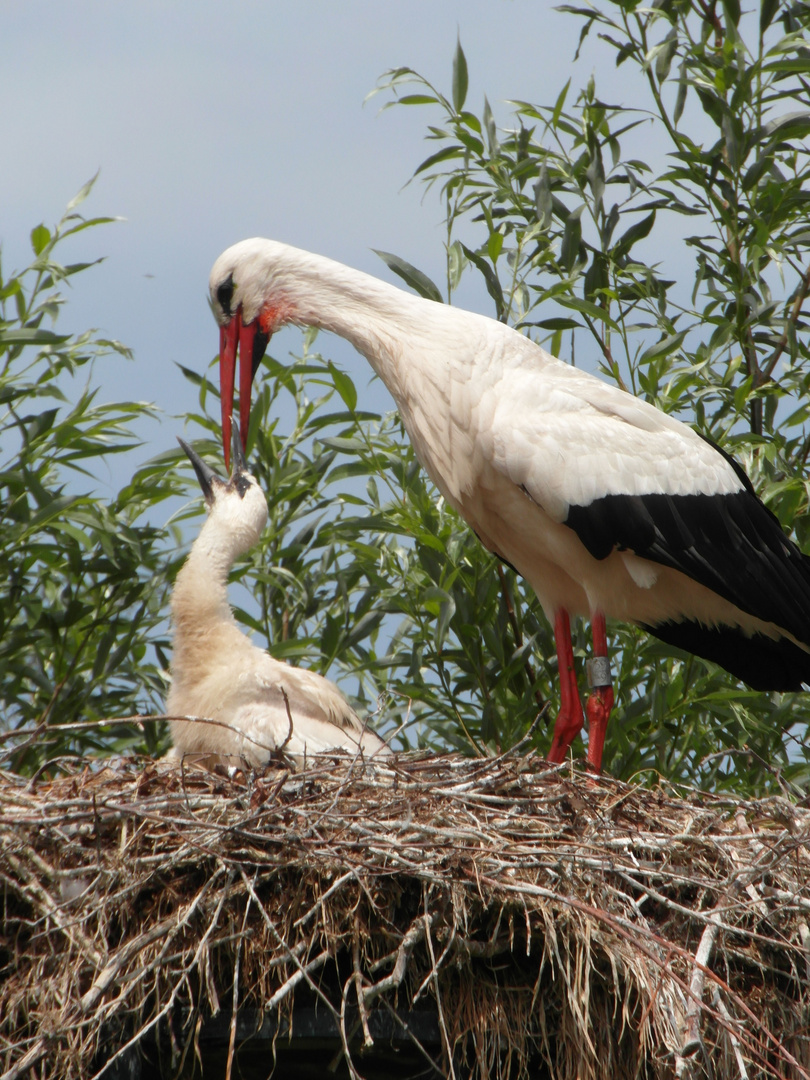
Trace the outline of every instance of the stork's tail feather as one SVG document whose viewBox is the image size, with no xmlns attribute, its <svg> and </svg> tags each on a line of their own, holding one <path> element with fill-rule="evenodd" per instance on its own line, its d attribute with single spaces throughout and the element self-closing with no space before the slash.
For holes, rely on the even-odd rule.
<svg viewBox="0 0 810 1080">
<path fill-rule="evenodd" d="M 810 686 L 810 654 L 789 639 L 782 637 L 774 639 L 759 633 L 748 636 L 740 629 L 732 627 L 709 628 L 695 621 L 684 620 L 679 622 L 669 621 L 654 625 L 642 625 L 644 629 L 668 644 L 715 662 L 734 675 L 754 690 L 799 691 L 804 684 Z"/>
</svg>

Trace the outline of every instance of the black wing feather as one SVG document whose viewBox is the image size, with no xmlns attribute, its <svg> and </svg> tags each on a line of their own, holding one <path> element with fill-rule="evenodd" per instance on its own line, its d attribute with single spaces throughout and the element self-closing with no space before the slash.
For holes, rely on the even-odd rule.
<svg viewBox="0 0 810 1080">
<path fill-rule="evenodd" d="M 585 506 L 570 506 L 565 524 L 572 528 L 593 557 L 602 560 L 614 550 L 628 550 L 645 559 L 679 570 L 756 618 L 773 623 L 810 646 L 810 559 L 785 535 L 777 519 L 756 496 L 746 477 L 742 491 L 721 495 L 608 495 Z"/>
</svg>

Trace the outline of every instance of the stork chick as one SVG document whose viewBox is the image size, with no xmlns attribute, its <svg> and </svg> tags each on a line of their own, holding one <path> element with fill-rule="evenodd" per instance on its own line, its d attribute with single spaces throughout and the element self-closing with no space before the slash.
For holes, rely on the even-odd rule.
<svg viewBox="0 0 810 1080">
<path fill-rule="evenodd" d="M 340 749 L 372 755 L 389 753 L 385 743 L 365 727 L 335 685 L 318 674 L 280 662 L 253 644 L 237 625 L 227 597 L 228 574 L 235 560 L 256 544 L 267 522 L 267 499 L 246 466 L 236 429 L 233 442 L 233 473 L 227 482 L 214 473 L 182 439 L 178 440 L 193 465 L 207 505 L 208 516 L 176 580 L 170 601 L 174 630 L 171 686 L 167 703 L 168 715 L 206 720 L 172 720 L 173 757 L 187 756 L 208 768 L 217 764 L 263 766 L 277 750 L 296 757 Z"/>
</svg>

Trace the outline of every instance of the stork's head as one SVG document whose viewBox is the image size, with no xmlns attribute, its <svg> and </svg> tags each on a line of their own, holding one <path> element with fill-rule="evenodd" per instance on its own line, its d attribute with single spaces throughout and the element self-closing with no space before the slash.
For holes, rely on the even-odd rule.
<svg viewBox="0 0 810 1080">
<path fill-rule="evenodd" d="M 266 524 L 268 515 L 266 498 L 256 480 L 248 471 L 242 448 L 238 424 L 233 424 L 233 469 L 229 480 L 224 480 L 205 464 L 196 452 L 183 439 L 177 439 L 193 466 L 202 490 L 209 513 L 209 520 L 217 531 L 219 542 L 227 551 L 227 555 L 232 558 L 248 550 L 256 544 Z"/>
<path fill-rule="evenodd" d="M 273 331 L 295 318 L 295 308 L 283 274 L 280 256 L 286 250 L 284 246 L 264 239 L 255 238 L 240 242 L 227 249 L 215 262 L 209 280 L 210 301 L 214 315 L 220 327 L 220 382 L 223 448 L 227 467 L 229 458 L 237 351 L 240 363 L 239 394 L 239 413 L 242 436 L 242 447 L 245 449 L 249 424 L 252 383 Z"/>
</svg>

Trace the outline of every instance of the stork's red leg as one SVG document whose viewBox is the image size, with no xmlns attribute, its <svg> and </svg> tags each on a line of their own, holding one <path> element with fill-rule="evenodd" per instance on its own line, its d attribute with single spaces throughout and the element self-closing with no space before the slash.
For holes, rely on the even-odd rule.
<svg viewBox="0 0 810 1080">
<path fill-rule="evenodd" d="M 593 654 L 589 675 L 592 691 L 586 705 L 589 730 L 587 762 L 591 772 L 600 773 L 603 748 L 608 723 L 614 700 L 607 650 L 605 615 L 597 611 L 592 618 Z"/>
<path fill-rule="evenodd" d="M 555 615 L 554 630 L 558 661 L 561 705 L 554 729 L 552 744 L 548 756 L 549 762 L 558 763 L 564 761 L 567 750 L 581 730 L 584 720 L 576 678 L 568 612 L 560 608 Z"/>
</svg>

